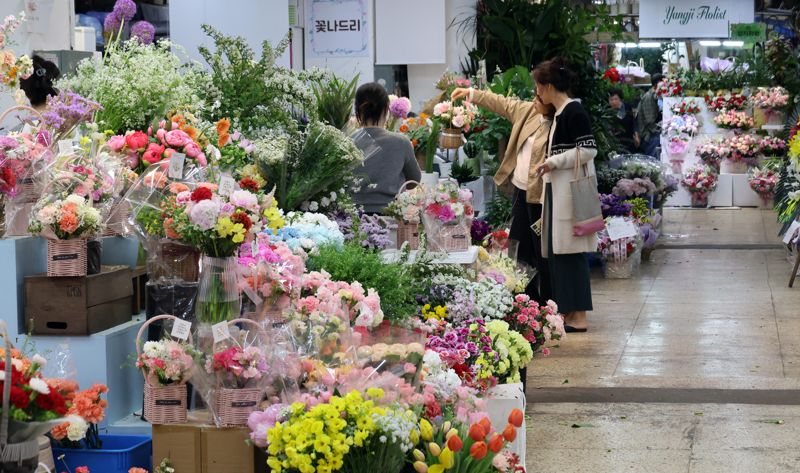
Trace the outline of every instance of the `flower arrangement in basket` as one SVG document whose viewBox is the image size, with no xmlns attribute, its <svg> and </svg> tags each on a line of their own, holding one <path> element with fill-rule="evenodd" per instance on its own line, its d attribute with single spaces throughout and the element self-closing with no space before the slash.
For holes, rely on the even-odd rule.
<svg viewBox="0 0 800 473">
<path fill-rule="evenodd" d="M 757 136 L 750 134 L 741 134 L 733 137 L 727 140 L 727 145 L 731 153 L 727 157 L 731 162 L 738 163 L 745 163 L 751 166 L 756 165 L 761 152 L 761 141 Z"/>
<path fill-rule="evenodd" d="M 736 130 L 739 131 L 745 131 L 753 128 L 755 124 L 753 118 L 749 116 L 746 112 L 733 110 L 724 110 L 714 117 L 714 122 L 719 128 Z"/>
<path fill-rule="evenodd" d="M 699 129 L 699 121 L 692 115 L 685 114 L 683 115 L 673 115 L 667 122 L 664 127 L 664 134 L 668 136 L 685 135 L 691 137 L 697 134 Z"/>
<path fill-rule="evenodd" d="M 9 89 L 16 89 L 19 84 L 19 79 L 26 79 L 34 73 L 32 60 L 29 56 L 25 55 L 17 57 L 9 47 L 10 39 L 13 34 L 21 25 L 25 20 L 25 13 L 21 12 L 18 16 L 10 15 L 6 17 L 0 25 L 0 57 L 2 57 L 2 61 L 0 61 L 0 84 Z"/>
<path fill-rule="evenodd" d="M 748 182 L 752 190 L 756 192 L 760 196 L 764 203 L 764 205 L 768 205 L 770 201 L 774 198 L 775 190 L 779 180 L 779 174 L 772 169 L 768 168 L 762 169 L 757 167 L 752 169 L 748 175 Z"/>
<path fill-rule="evenodd" d="M 419 248 L 421 216 L 426 196 L 423 189 L 414 181 L 404 183 L 393 201 L 386 207 L 385 211 L 386 215 L 396 218 L 397 224 L 397 237 L 398 247 L 402 246 L 403 242 L 408 242 L 410 249 L 415 250 Z M 417 184 L 413 189 L 407 189 L 411 184 Z"/>
<path fill-rule="evenodd" d="M 642 241 L 641 234 L 631 237 L 625 237 L 612 241 L 606 229 L 598 234 L 598 251 L 603 262 L 604 276 L 609 279 L 626 279 L 631 277 L 636 269 L 641 257 Z M 628 220 L 628 217 L 621 217 Z"/>
<path fill-rule="evenodd" d="M 91 200 L 75 194 L 71 194 L 63 199 L 55 199 L 49 196 L 43 196 L 34 207 L 29 226 L 29 231 L 35 235 L 42 235 L 47 239 L 48 257 L 47 276 L 85 276 L 87 272 L 87 238 L 97 235 L 102 229 L 100 212 L 92 206 Z"/>
<path fill-rule="evenodd" d="M 423 220 L 427 233 L 430 237 L 428 241 L 432 251 L 466 251 L 471 243 L 471 220 L 474 215 L 474 210 L 472 206 L 472 192 L 467 189 L 460 189 L 453 181 L 446 181 L 441 183 L 427 196 L 423 213 Z"/>
<path fill-rule="evenodd" d="M 786 141 L 776 136 L 767 136 L 760 139 L 759 146 L 763 155 L 768 157 L 779 156 L 785 156 L 787 149 Z"/>
<path fill-rule="evenodd" d="M 244 277 L 241 282 L 244 291 L 254 305 L 254 317 L 258 320 L 269 320 L 274 323 L 282 320 L 282 312 L 289 307 L 292 301 L 299 298 L 305 269 L 305 262 L 304 257 L 292 251 L 286 243 L 281 241 L 271 242 L 271 237 L 265 233 L 259 233 L 252 245 L 245 245 L 241 247 L 238 261 L 244 271 Z"/>
<path fill-rule="evenodd" d="M 727 144 L 727 140 L 722 138 L 707 141 L 696 149 L 696 156 L 707 166 L 719 171 L 722 160 L 728 158 L 731 154 L 730 148 Z"/>
<path fill-rule="evenodd" d="M 672 105 L 670 109 L 673 114 L 678 115 L 696 115 L 701 112 L 700 105 L 696 99 L 692 99 L 686 100 L 685 99 Z"/>
<path fill-rule="evenodd" d="M 549 348 L 544 345 L 548 342 L 559 340 L 566 335 L 563 317 L 558 311 L 557 305 L 551 300 L 545 305 L 540 305 L 525 294 L 517 294 L 514 299 L 513 309 L 504 318 L 511 329 L 521 334 L 531 345 L 534 354 L 541 352 L 543 356 L 547 356 L 551 353 Z"/>
<path fill-rule="evenodd" d="M 720 93 L 716 95 L 706 95 L 705 100 L 708 110 L 712 112 L 722 112 L 728 110 L 743 110 L 747 104 L 747 98 L 740 94 L 735 92 L 731 92 L 727 93 Z"/>
<path fill-rule="evenodd" d="M 660 97 L 674 97 L 681 96 L 683 92 L 682 80 L 678 77 L 667 77 L 657 84 L 656 89 L 656 95 Z"/>
<path fill-rule="evenodd" d="M 447 149 L 453 149 L 460 148 L 463 144 L 462 132 L 468 132 L 473 121 L 478 113 L 477 107 L 470 102 L 466 101 L 459 105 L 449 101 L 444 101 L 439 103 L 434 106 L 433 113 L 434 120 L 440 123 L 443 128 L 440 140 L 440 147 Z"/>
<path fill-rule="evenodd" d="M 789 98 L 789 94 L 787 90 L 780 86 L 777 86 L 768 88 L 764 87 L 759 87 L 757 91 L 750 96 L 750 101 L 753 107 L 756 108 L 771 110 L 780 110 L 784 108 L 788 105 Z"/>
<path fill-rule="evenodd" d="M 9 401 L 2 406 L 2 430 L 0 434 L 0 447 L 3 451 L 3 457 L 0 461 L 0 471 L 19 472 L 34 472 L 39 464 L 39 449 L 38 438 L 52 429 L 67 414 L 69 393 L 59 388 L 59 380 L 43 378 L 41 371 L 46 364 L 46 359 L 38 355 L 28 358 L 14 348 L 3 325 L 4 348 L 0 348 L 0 369 L 3 374 L 3 381 L 0 381 L 0 392 L 8 391 Z"/>
<path fill-rule="evenodd" d="M 166 319 L 177 320 L 174 316 L 160 315 L 149 319 L 139 330 L 136 341 L 137 355 L 136 365 L 142 372 L 145 379 L 144 392 L 144 408 L 143 417 L 152 424 L 186 423 L 187 401 L 187 383 L 194 372 L 195 360 L 199 358 L 199 354 L 191 344 L 191 335 L 187 333 L 189 342 L 181 342 L 166 338 L 159 341 L 147 341 L 140 347 L 140 339 L 147 327 L 153 322 Z"/>
<path fill-rule="evenodd" d="M 200 382 L 207 382 L 213 407 L 215 422 L 220 426 L 239 426 L 246 425 L 249 415 L 257 408 L 263 397 L 265 391 L 263 387 L 268 378 L 269 363 L 266 348 L 269 342 L 268 337 L 259 324 L 247 319 L 234 319 L 226 324 L 231 327 L 238 323 L 244 324 L 253 331 L 241 329 L 237 336 L 229 336 L 213 344 L 213 351 L 207 355 L 204 366 L 204 373 L 209 376 Z M 219 330 L 216 325 L 213 330 Z"/>
<path fill-rule="evenodd" d="M 706 207 L 708 203 L 708 195 L 716 189 L 718 182 L 718 175 L 714 170 L 706 166 L 700 165 L 695 165 L 687 170 L 682 178 L 681 183 L 687 191 L 691 193 L 692 197 L 692 205 L 695 207 Z"/>
</svg>

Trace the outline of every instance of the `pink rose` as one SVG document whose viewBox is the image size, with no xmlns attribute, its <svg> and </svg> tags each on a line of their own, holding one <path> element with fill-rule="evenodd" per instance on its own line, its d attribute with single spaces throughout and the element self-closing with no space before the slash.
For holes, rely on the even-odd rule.
<svg viewBox="0 0 800 473">
<path fill-rule="evenodd" d="M 157 130 L 156 135 L 156 136 L 161 143 L 165 143 L 166 132 L 167 131 L 162 128 L 161 128 Z"/>
<path fill-rule="evenodd" d="M 184 148 L 184 152 L 188 157 L 193 158 L 197 158 L 202 152 L 201 147 L 196 143 L 192 141 L 187 143 Z"/>
<path fill-rule="evenodd" d="M 200 153 L 202 154 L 198 155 L 196 159 L 197 159 L 198 164 L 202 167 L 206 167 L 207 165 L 207 161 L 206 157 L 204 153 Z"/>
<path fill-rule="evenodd" d="M 165 152 L 165 146 L 151 143 L 141 158 L 147 163 L 152 164 L 156 163 L 162 160 L 162 156 Z"/>
<path fill-rule="evenodd" d="M 165 137 L 166 143 L 173 147 L 182 147 L 186 145 L 192 141 L 188 134 L 181 130 L 173 130 L 168 132 L 167 132 Z"/>
<path fill-rule="evenodd" d="M 119 135 L 115 135 L 108 139 L 107 146 L 114 152 L 118 152 L 125 146 L 126 142 L 125 136 Z"/>
<path fill-rule="evenodd" d="M 129 149 L 136 150 L 144 149 L 147 145 L 149 141 L 148 136 L 144 133 L 140 131 L 136 131 L 132 133 L 125 136 L 125 142 Z"/>
</svg>

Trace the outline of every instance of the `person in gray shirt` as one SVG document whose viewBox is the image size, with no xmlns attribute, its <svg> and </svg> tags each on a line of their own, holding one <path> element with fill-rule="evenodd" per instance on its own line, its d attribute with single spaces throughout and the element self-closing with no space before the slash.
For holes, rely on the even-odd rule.
<svg viewBox="0 0 800 473">
<path fill-rule="evenodd" d="M 360 189 L 354 196 L 356 203 L 364 208 L 365 213 L 381 213 L 388 204 L 392 201 L 402 185 L 407 181 L 420 181 L 421 173 L 410 141 L 405 135 L 389 131 L 385 127 L 389 112 L 389 96 L 381 85 L 373 82 L 361 85 L 356 93 L 355 105 L 357 122 L 372 140 L 359 140 L 358 147 L 369 146 L 371 150 L 361 149 L 370 156 L 354 173 L 364 179 Z"/>
</svg>

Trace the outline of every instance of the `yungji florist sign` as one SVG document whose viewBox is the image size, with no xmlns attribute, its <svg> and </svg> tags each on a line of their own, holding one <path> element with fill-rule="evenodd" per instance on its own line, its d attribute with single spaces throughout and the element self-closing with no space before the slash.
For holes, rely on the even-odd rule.
<svg viewBox="0 0 800 473">
<path fill-rule="evenodd" d="M 640 0 L 640 38 L 728 38 L 730 25 L 741 23 L 752 23 L 754 19 L 754 0 Z"/>
<path fill-rule="evenodd" d="M 369 36 L 368 9 L 367 0 L 307 0 L 306 4 L 308 13 L 307 17 L 308 51 L 312 57 L 361 57 L 369 55 Z"/>
</svg>

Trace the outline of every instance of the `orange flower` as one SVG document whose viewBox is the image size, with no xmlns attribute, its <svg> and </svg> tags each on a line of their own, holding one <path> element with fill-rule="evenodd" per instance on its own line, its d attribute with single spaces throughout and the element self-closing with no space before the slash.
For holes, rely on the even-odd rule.
<svg viewBox="0 0 800 473">
<path fill-rule="evenodd" d="M 399 127 L 399 131 L 402 133 L 407 133 L 409 130 L 408 126 L 404 124 Z"/>
<path fill-rule="evenodd" d="M 174 194 L 177 194 L 181 192 L 188 191 L 189 187 L 185 184 L 177 182 L 174 182 L 169 185 L 169 191 Z"/>
<path fill-rule="evenodd" d="M 511 424 L 519 429 L 521 427 L 524 420 L 524 416 L 521 410 L 515 408 L 510 412 L 508 419 L 509 424 Z"/>
<path fill-rule="evenodd" d="M 67 233 L 71 233 L 75 232 L 78 228 L 80 223 L 78 218 L 75 214 L 71 213 L 67 213 L 62 216 L 59 222 L 59 227 L 61 231 Z"/>
<path fill-rule="evenodd" d="M 486 435 L 487 435 L 492 432 L 492 427 L 491 422 L 488 417 L 483 417 L 478 423 L 483 427 L 485 434 Z"/>
<path fill-rule="evenodd" d="M 72 202 L 65 202 L 62 206 L 63 211 L 73 213 L 77 212 L 77 204 Z"/>
<path fill-rule="evenodd" d="M 79 388 L 78 383 L 72 380 L 60 378 L 45 379 L 49 388 L 61 394 L 69 404 L 72 401 Z"/>
<path fill-rule="evenodd" d="M 419 118 L 419 120 L 421 124 L 426 122 L 429 117 L 429 115 L 423 112 L 424 113 L 420 113 Z"/>
<path fill-rule="evenodd" d="M 482 440 L 473 444 L 470 449 L 470 455 L 477 460 L 482 460 L 487 454 L 487 446 Z"/>
<path fill-rule="evenodd" d="M 191 140 L 197 141 L 197 138 L 199 133 L 197 129 L 195 127 L 191 126 L 187 126 L 182 130 L 185 132 L 193 139 Z"/>
<path fill-rule="evenodd" d="M 468 433 L 469 437 L 475 441 L 480 441 L 484 439 L 486 435 L 486 433 L 483 428 L 480 424 L 474 424 L 470 426 Z"/>
<path fill-rule="evenodd" d="M 174 224 L 174 218 L 168 218 L 164 220 L 163 227 L 164 228 L 166 237 L 172 239 L 180 239 L 180 234 L 175 231 L 173 226 Z"/>
<path fill-rule="evenodd" d="M 230 129 L 231 124 L 229 119 L 225 118 L 219 120 L 216 124 L 216 128 L 217 132 L 219 135 L 223 135 L 223 134 L 227 135 Z"/>
<path fill-rule="evenodd" d="M 67 422 L 60 424 L 53 428 L 50 433 L 53 438 L 58 441 L 66 438 L 67 434 L 67 430 L 70 424 Z"/>
<path fill-rule="evenodd" d="M 450 437 L 447 441 L 447 446 L 451 451 L 456 452 L 460 451 L 463 447 L 463 443 L 459 436 L 456 434 Z"/>
<path fill-rule="evenodd" d="M 499 453 L 502 449 L 504 445 L 503 437 L 497 434 L 495 434 L 490 441 L 488 445 L 489 450 L 494 453 Z"/>
<path fill-rule="evenodd" d="M 230 139 L 230 135 L 227 133 L 221 133 L 219 134 L 218 143 L 218 147 L 222 148 L 223 147 L 228 144 L 228 143 Z"/>
<path fill-rule="evenodd" d="M 502 436 L 509 442 L 513 442 L 516 438 L 516 429 L 512 424 L 508 424 L 503 431 Z"/>
<path fill-rule="evenodd" d="M 418 140 L 414 139 L 412 140 L 411 141 L 412 145 L 415 149 L 417 147 L 419 143 Z"/>
<path fill-rule="evenodd" d="M 145 185 L 149 187 L 160 188 L 158 189 L 165 187 L 168 181 L 167 175 L 164 173 L 159 171 L 145 176 L 144 181 Z"/>
</svg>

